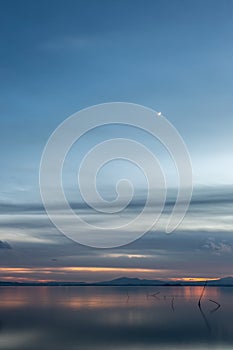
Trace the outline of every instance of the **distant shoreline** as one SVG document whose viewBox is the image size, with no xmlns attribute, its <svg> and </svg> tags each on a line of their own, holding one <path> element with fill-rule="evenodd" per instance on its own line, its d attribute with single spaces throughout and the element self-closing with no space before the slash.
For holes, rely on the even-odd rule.
<svg viewBox="0 0 233 350">
<path fill-rule="evenodd" d="M 130 278 L 122 277 L 110 281 L 96 282 L 92 283 L 84 282 L 49 282 L 16 282 L 0 281 L 0 287 L 17 287 L 15 286 L 24 287 L 43 287 L 41 286 L 50 287 L 188 287 L 195 287 L 202 286 L 206 285 L 206 287 L 233 287 L 233 277 L 226 277 L 214 280 L 200 281 L 171 281 L 149 280 L 143 280 L 136 278 Z"/>
<path fill-rule="evenodd" d="M 54 285 L 48 284 L 10 284 L 12 285 L 6 284 L 0 284 L 0 288 L 3 287 L 113 287 L 132 287 L 136 288 L 145 287 L 192 287 L 199 287 L 204 285 L 109 285 L 99 285 L 88 284 L 84 285 L 72 284 L 66 285 L 68 284 L 58 284 Z M 220 288 L 224 287 L 225 288 L 232 288 L 233 286 L 231 285 L 208 285 L 205 287 L 211 287 Z"/>
</svg>

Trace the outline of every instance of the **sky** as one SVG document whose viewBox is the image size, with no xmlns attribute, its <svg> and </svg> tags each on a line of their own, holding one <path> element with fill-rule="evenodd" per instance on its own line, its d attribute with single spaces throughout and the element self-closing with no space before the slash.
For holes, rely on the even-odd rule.
<svg viewBox="0 0 233 350">
<path fill-rule="evenodd" d="M 120 1 L 31 1 L 1 0 L 0 23 L 0 145 L 1 149 L 0 196 L 1 215 L 0 220 L 0 280 L 104 280 L 122 276 L 133 276 L 147 278 L 214 277 L 232 274 L 233 233 L 232 216 L 233 140 L 232 136 L 233 120 L 232 116 L 233 56 L 233 3 L 229 0 Z M 71 241 L 55 228 L 46 215 L 41 200 L 39 188 L 39 166 L 42 153 L 47 140 L 56 127 L 69 116 L 82 109 L 93 105 L 113 101 L 129 102 L 143 105 L 161 112 L 176 128 L 182 136 L 189 150 L 193 168 L 194 194 L 188 213 L 179 228 L 170 237 L 164 234 L 164 224 L 171 206 L 167 203 L 163 217 L 157 228 L 135 242 L 120 248 L 110 249 L 92 249 Z M 71 150 L 64 165 L 64 186 L 68 199 L 76 204 L 80 202 L 80 194 L 77 188 L 76 173 L 84 154 L 98 142 L 114 137 L 129 137 L 144 144 L 157 154 L 165 171 L 169 188 L 174 188 L 177 183 L 175 168 L 162 146 L 148 135 L 128 127 L 119 127 L 108 126 L 91 132 L 83 137 Z M 98 185 L 103 196 L 114 196 L 115 184 L 122 177 L 129 177 L 135 186 L 135 203 L 140 202 L 145 190 L 145 179 L 137 168 L 124 162 L 118 161 L 101 169 Z M 107 218 L 101 215 L 97 218 L 85 206 L 81 212 L 92 220 L 103 221 Z M 85 235 L 85 231 L 80 224 L 79 230 Z M 133 216 L 136 206 L 130 212 Z"/>
</svg>

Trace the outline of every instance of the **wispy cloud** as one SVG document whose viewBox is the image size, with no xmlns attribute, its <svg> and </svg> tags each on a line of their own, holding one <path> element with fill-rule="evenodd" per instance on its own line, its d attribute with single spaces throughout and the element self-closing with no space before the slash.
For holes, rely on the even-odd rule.
<svg viewBox="0 0 233 350">
<path fill-rule="evenodd" d="M 88 49 L 93 49 L 107 47 L 111 46 L 115 46 L 117 42 L 121 43 L 122 39 L 122 35 L 121 37 L 122 32 L 118 30 L 110 31 L 104 33 L 102 32 L 83 33 L 72 35 L 55 36 L 47 40 L 42 41 L 41 43 L 37 44 L 40 51 L 51 52 L 72 51 L 76 51 Z M 128 38 L 129 41 L 132 42 L 132 38 L 124 34 L 124 40 Z"/>
<path fill-rule="evenodd" d="M 48 40 L 43 42 L 38 45 L 38 49 L 42 51 L 51 52 L 57 52 L 63 50 L 78 50 L 93 47 L 96 43 L 94 39 L 93 41 L 93 38 L 86 36 L 62 36 L 64 37 L 59 37 Z"/>
</svg>

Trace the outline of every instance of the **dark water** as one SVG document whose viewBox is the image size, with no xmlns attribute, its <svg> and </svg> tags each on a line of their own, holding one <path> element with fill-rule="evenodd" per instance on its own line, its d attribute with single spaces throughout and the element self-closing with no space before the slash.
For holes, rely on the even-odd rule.
<svg viewBox="0 0 233 350">
<path fill-rule="evenodd" d="M 207 287 L 202 301 L 201 310 L 198 306 L 198 301 L 203 287 L 62 287 L 0 287 L 0 349 L 41 350 L 80 350 L 84 349 L 119 350 L 130 349 L 134 350 L 151 349 L 233 349 L 233 288 L 223 288 Z M 220 307 L 216 304 L 212 301 L 219 303 Z"/>
</svg>

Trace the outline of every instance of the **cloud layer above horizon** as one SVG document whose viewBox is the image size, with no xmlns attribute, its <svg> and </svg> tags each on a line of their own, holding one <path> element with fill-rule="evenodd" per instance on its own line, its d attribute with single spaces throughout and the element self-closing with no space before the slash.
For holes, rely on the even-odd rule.
<svg viewBox="0 0 233 350">
<path fill-rule="evenodd" d="M 165 234 L 163 228 L 172 207 L 173 201 L 167 204 L 157 227 L 136 241 L 125 246 L 109 249 L 96 249 L 83 246 L 70 240 L 57 230 L 49 220 L 42 206 L 28 206 L 16 204 L 1 205 L 2 213 L 1 217 L 0 232 L 2 239 L 0 246 L 1 262 L 2 269 L 0 273 L 3 279 L 10 280 L 16 279 L 21 281 L 36 280 L 89 281 L 98 281 L 121 276 L 134 276 L 146 278 L 206 277 L 216 277 L 232 274 L 233 235 L 232 210 L 233 199 L 231 194 L 232 188 L 209 189 L 203 188 L 195 192 L 189 211 L 178 229 L 170 235 Z M 89 209 L 80 207 L 78 211 L 84 211 L 88 217 L 93 215 Z M 96 215 L 100 221 L 106 219 L 100 214 Z M 130 210 L 130 215 L 134 214 L 135 206 Z M 79 226 L 76 230 L 83 230 Z M 130 234 L 126 230 L 125 235 Z M 82 235 L 86 234 L 84 229 Z"/>
</svg>

